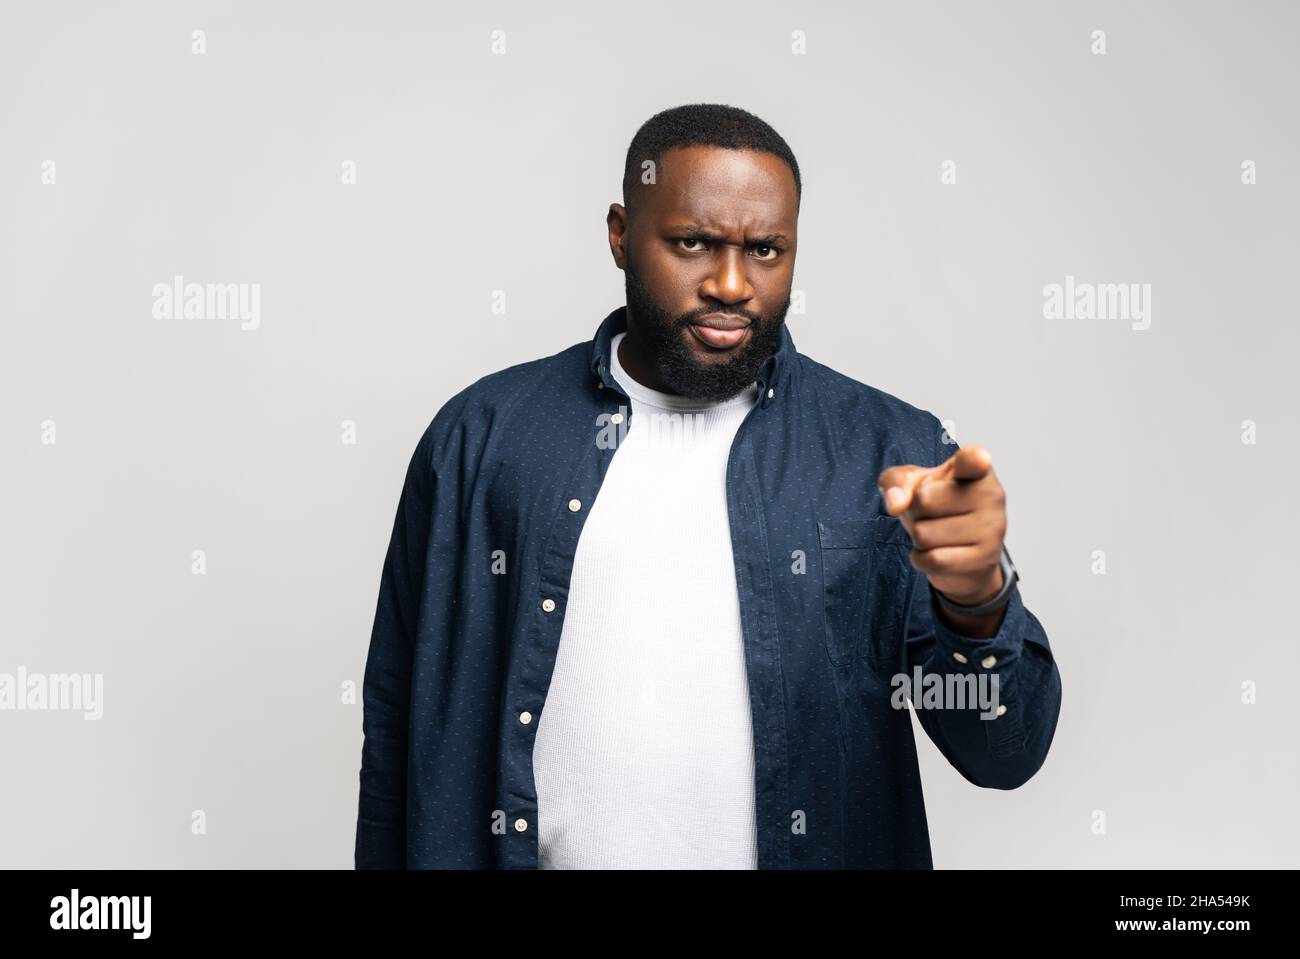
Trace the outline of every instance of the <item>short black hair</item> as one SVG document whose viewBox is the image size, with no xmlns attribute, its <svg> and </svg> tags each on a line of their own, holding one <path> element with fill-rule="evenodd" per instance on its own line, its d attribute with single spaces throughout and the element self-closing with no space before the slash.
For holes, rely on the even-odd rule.
<svg viewBox="0 0 1300 959">
<path fill-rule="evenodd" d="M 626 156 L 623 183 L 624 206 L 633 214 L 633 198 L 641 188 L 642 165 L 648 160 L 653 161 L 657 172 L 663 153 L 673 148 L 697 145 L 762 151 L 775 155 L 786 163 L 793 174 L 797 204 L 801 199 L 801 180 L 798 164 L 788 144 L 770 125 L 750 112 L 730 105 L 701 103 L 678 106 L 661 111 L 642 124 L 630 143 Z"/>
</svg>

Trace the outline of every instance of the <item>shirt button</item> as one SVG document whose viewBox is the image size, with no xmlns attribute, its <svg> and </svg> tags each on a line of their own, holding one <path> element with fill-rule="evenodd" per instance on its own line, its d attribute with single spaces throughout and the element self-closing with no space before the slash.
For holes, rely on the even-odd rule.
<svg viewBox="0 0 1300 959">
<path fill-rule="evenodd" d="M 519 721 L 524 725 L 530 724 L 532 717 L 530 712 L 526 711 L 519 714 Z"/>
<path fill-rule="evenodd" d="M 996 711 L 996 715 L 1000 717 L 1007 712 L 1007 708 L 1005 704 L 1000 704 Z"/>
<path fill-rule="evenodd" d="M 581 508 L 581 501 L 575 497 L 568 502 L 568 509 L 572 512 L 578 512 Z"/>
<path fill-rule="evenodd" d="M 543 600 L 541 605 L 543 610 L 548 613 L 554 611 L 556 605 L 553 599 L 547 598 Z"/>
<path fill-rule="evenodd" d="M 611 415 L 611 422 L 616 425 L 622 423 L 624 418 L 622 414 L 617 412 Z"/>
<path fill-rule="evenodd" d="M 968 662 L 967 657 L 963 654 L 959 652 L 953 652 L 953 658 L 958 662 L 964 664 Z"/>
<path fill-rule="evenodd" d="M 990 655 L 981 660 L 980 665 L 986 669 L 991 668 L 996 665 L 997 660 L 995 656 Z"/>
<path fill-rule="evenodd" d="M 514 825 L 517 832 L 524 832 L 527 828 L 527 824 L 526 820 L 522 818 L 517 818 Z"/>
<path fill-rule="evenodd" d="M 775 392 L 773 388 L 769 388 L 767 392 L 767 397 L 770 399 L 774 397 L 774 392 Z"/>
</svg>

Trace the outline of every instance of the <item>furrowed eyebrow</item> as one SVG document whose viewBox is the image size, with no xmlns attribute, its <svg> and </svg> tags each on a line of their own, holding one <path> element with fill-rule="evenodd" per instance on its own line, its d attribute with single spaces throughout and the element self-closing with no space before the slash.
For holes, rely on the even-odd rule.
<svg viewBox="0 0 1300 959">
<path fill-rule="evenodd" d="M 694 239 L 712 242 L 725 242 L 724 238 L 705 228 L 692 225 L 676 228 L 670 232 Z M 749 242 L 750 246 L 759 245 L 774 245 L 780 243 L 788 243 L 788 239 L 782 233 L 772 233 L 764 236 L 752 238 Z"/>
</svg>

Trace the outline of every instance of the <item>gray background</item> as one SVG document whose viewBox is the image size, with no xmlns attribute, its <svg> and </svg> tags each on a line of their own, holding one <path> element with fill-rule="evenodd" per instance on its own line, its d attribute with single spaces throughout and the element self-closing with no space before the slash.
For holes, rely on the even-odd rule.
<svg viewBox="0 0 1300 959">
<path fill-rule="evenodd" d="M 4 315 L 1 671 L 104 673 L 104 718 L 63 712 L 0 712 L 0 863 L 12 866 L 351 866 L 362 707 L 341 702 L 341 684 L 361 679 L 383 556 L 406 463 L 422 430 L 445 399 L 483 374 L 585 341 L 624 294 L 603 224 L 632 134 L 655 111 L 685 102 L 732 102 L 773 123 L 796 151 L 805 181 L 795 282 L 809 308 L 788 321 L 800 351 L 955 422 L 958 439 L 988 446 L 1008 494 L 1008 544 L 1023 573 L 1023 597 L 1048 630 L 1063 674 L 1063 706 L 1054 746 L 1040 774 L 1016 792 L 981 790 L 961 779 L 916 726 L 936 866 L 1299 866 L 1296 581 L 1296 294 L 1297 163 L 1295 9 L 1285 4 L 828 4 L 664 2 L 637 9 L 504 3 L 454 13 L 420 3 L 5 4 L 0 22 L 0 308 Z M 179 274 L 195 282 L 261 284 L 261 328 L 244 332 L 236 320 L 154 320 L 151 288 Z M 1081 281 L 1152 284 L 1152 322 L 1044 320 L 1042 288 L 1071 274 Z M 190 574 L 191 550 L 207 550 L 207 575 Z M 1107 55 L 1089 53 L 1093 29 L 1107 31 Z M 791 55 L 791 31 L 807 31 L 807 55 Z M 57 445 L 39 442 L 44 419 L 57 422 Z M 191 54 L 192 30 L 206 30 L 207 54 Z M 957 184 L 940 184 L 942 161 L 956 161 Z M 1241 184 L 1242 161 L 1258 164 L 1258 184 Z M 507 292 L 507 314 L 490 312 L 492 290 Z M 342 420 L 357 422 L 357 444 L 340 442 Z M 357 184 L 340 184 L 343 161 L 356 161 Z M 1258 423 L 1258 443 L 1241 443 L 1244 419 Z M 1106 550 L 1107 575 L 1090 572 L 1095 549 Z M 207 813 L 207 834 L 191 834 L 194 809 Z M 1257 704 L 1240 702 L 1245 680 L 1258 683 Z M 44 161 L 56 161 L 57 184 L 40 183 Z"/>
</svg>

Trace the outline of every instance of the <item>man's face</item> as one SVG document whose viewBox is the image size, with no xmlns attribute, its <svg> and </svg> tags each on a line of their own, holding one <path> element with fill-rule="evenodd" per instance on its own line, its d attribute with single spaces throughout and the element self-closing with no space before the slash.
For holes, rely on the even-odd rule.
<svg viewBox="0 0 1300 959">
<path fill-rule="evenodd" d="M 730 398 L 752 383 L 764 361 L 778 349 L 792 285 L 798 210 L 793 173 L 781 159 L 765 152 L 690 146 L 666 151 L 657 171 L 657 184 L 641 185 L 635 219 L 629 224 L 625 207 L 613 203 L 608 218 L 610 241 L 617 265 L 625 271 L 629 329 L 619 359 L 634 378 L 661 391 L 708 401 Z M 727 334 L 708 325 L 733 326 L 739 321 L 741 329 Z"/>
</svg>

